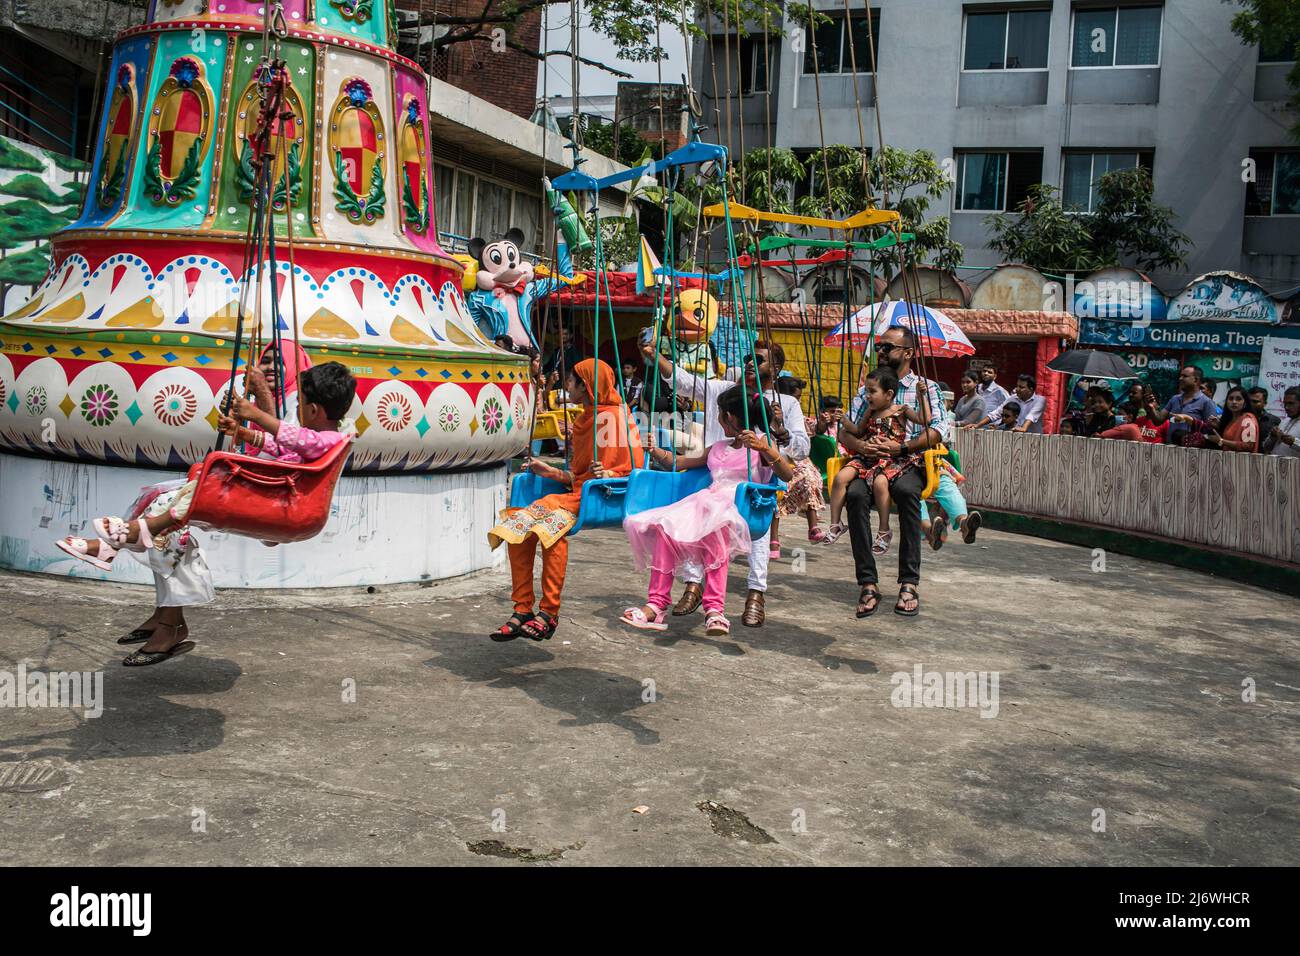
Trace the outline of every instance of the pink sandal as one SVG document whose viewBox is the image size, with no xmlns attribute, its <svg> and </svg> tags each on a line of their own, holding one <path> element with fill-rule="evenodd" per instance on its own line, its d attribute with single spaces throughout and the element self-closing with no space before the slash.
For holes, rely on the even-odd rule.
<svg viewBox="0 0 1300 956">
<path fill-rule="evenodd" d="M 715 611 L 706 612 L 706 635 L 711 636 L 728 636 L 730 632 L 730 622 L 720 611 Z"/>
<path fill-rule="evenodd" d="M 142 517 L 136 522 L 141 533 L 135 543 L 128 543 L 129 523 L 116 516 L 107 516 L 91 520 L 92 527 L 100 541 L 116 550 L 128 550 L 142 553 L 153 542 Z"/>
<path fill-rule="evenodd" d="M 69 536 L 55 541 L 55 545 L 66 553 L 99 569 L 105 571 L 111 570 L 113 560 L 118 551 L 102 540 L 97 542 L 99 546 L 97 554 L 91 555 L 88 550 L 89 543 L 85 538 Z"/>
<path fill-rule="evenodd" d="M 629 607 L 622 614 L 620 620 L 624 623 L 639 629 L 662 631 L 667 629 L 664 610 L 652 604 L 647 603 L 646 607 L 650 607 L 654 614 L 653 618 L 648 618 L 641 607 Z"/>
<path fill-rule="evenodd" d="M 776 539 L 771 539 L 770 544 L 769 559 L 779 559 L 781 555 L 779 541 Z"/>
<path fill-rule="evenodd" d="M 830 526 L 821 539 L 821 543 L 827 545 L 831 545 L 848 531 L 848 525 L 841 523 L 835 523 Z"/>
<path fill-rule="evenodd" d="M 816 526 L 808 531 L 808 540 L 812 543 L 820 543 L 824 541 L 825 537 L 825 533 L 820 526 Z"/>
<path fill-rule="evenodd" d="M 891 531 L 881 531 L 876 534 L 872 547 L 873 554 L 880 555 L 887 553 L 891 544 L 893 535 Z"/>
</svg>

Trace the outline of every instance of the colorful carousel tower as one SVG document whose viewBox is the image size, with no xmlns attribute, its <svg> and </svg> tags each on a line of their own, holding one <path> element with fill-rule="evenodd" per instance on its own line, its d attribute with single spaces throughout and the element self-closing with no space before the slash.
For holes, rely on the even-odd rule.
<svg viewBox="0 0 1300 956">
<path fill-rule="evenodd" d="M 466 310 L 460 287 L 461 266 L 440 248 L 434 221 L 426 78 L 417 65 L 395 54 L 391 0 L 284 0 L 278 50 L 289 77 L 274 137 L 274 259 L 247 255 L 256 179 L 253 157 L 266 43 L 264 3 L 247 0 L 153 0 L 146 22 L 116 40 L 86 206 L 79 220 L 53 239 L 52 271 L 29 302 L 0 321 L 0 567 L 91 575 L 95 569 L 63 558 L 51 541 L 98 513 L 119 513 L 142 486 L 181 471 L 215 447 L 217 415 L 237 364 L 236 340 L 295 335 L 313 362 L 341 360 L 360 382 L 352 413 L 360 435 L 324 534 L 310 542 L 271 550 L 242 538 L 212 534 L 207 547 L 218 586 L 317 587 L 427 580 L 459 575 L 494 563 L 484 537 L 504 499 L 505 462 L 526 446 L 533 404 L 526 362 L 485 340 Z M 144 570 L 119 561 L 114 580 Z"/>
</svg>

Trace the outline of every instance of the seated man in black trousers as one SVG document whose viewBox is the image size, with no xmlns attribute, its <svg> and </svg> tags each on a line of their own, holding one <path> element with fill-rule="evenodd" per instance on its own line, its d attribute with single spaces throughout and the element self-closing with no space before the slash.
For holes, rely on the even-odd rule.
<svg viewBox="0 0 1300 956">
<path fill-rule="evenodd" d="M 910 330 L 902 327 L 890 327 L 877 339 L 879 363 L 895 369 L 900 383 L 895 399 L 897 405 L 918 408 L 918 392 L 928 396 L 927 429 L 908 421 L 905 444 L 878 437 L 867 442 L 841 429 L 840 441 L 849 452 L 876 457 L 896 457 L 904 451 L 919 452 L 939 444 L 947 433 L 939 387 L 911 371 L 917 345 Z M 922 535 L 919 500 L 925 484 L 925 471 L 919 468 L 910 468 L 897 478 L 891 487 L 891 498 L 899 513 L 899 596 L 894 610 L 899 615 L 911 617 L 918 613 Z M 873 489 L 859 477 L 848 486 L 845 501 L 857 580 L 861 590 L 856 615 L 862 619 L 876 612 L 881 600 L 876 564 L 872 549 L 871 515 L 874 509 Z M 864 391 L 860 391 L 851 408 L 852 419 L 859 422 L 867 413 Z"/>
</svg>

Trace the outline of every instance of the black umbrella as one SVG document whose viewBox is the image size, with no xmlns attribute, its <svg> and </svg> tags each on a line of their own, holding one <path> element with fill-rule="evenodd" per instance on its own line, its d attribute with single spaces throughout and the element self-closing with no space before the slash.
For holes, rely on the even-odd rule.
<svg viewBox="0 0 1300 956">
<path fill-rule="evenodd" d="M 1048 363 L 1047 368 L 1058 373 L 1071 374 L 1092 378 L 1119 380 L 1130 380 L 1138 377 L 1125 360 L 1120 356 L 1109 352 L 1085 349 L 1077 349 L 1062 353 Z"/>
</svg>

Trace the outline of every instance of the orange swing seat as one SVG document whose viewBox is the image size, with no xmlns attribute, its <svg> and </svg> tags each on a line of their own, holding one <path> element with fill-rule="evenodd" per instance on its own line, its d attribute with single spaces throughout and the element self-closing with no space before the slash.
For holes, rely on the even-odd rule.
<svg viewBox="0 0 1300 956">
<path fill-rule="evenodd" d="M 334 490 L 351 450 L 351 439 L 338 444 L 316 461 L 294 464 L 229 452 L 211 452 L 191 468 L 188 479 L 198 481 L 187 518 L 189 524 L 203 530 L 224 532 L 282 544 L 308 540 L 321 532 L 330 514 Z"/>
</svg>

